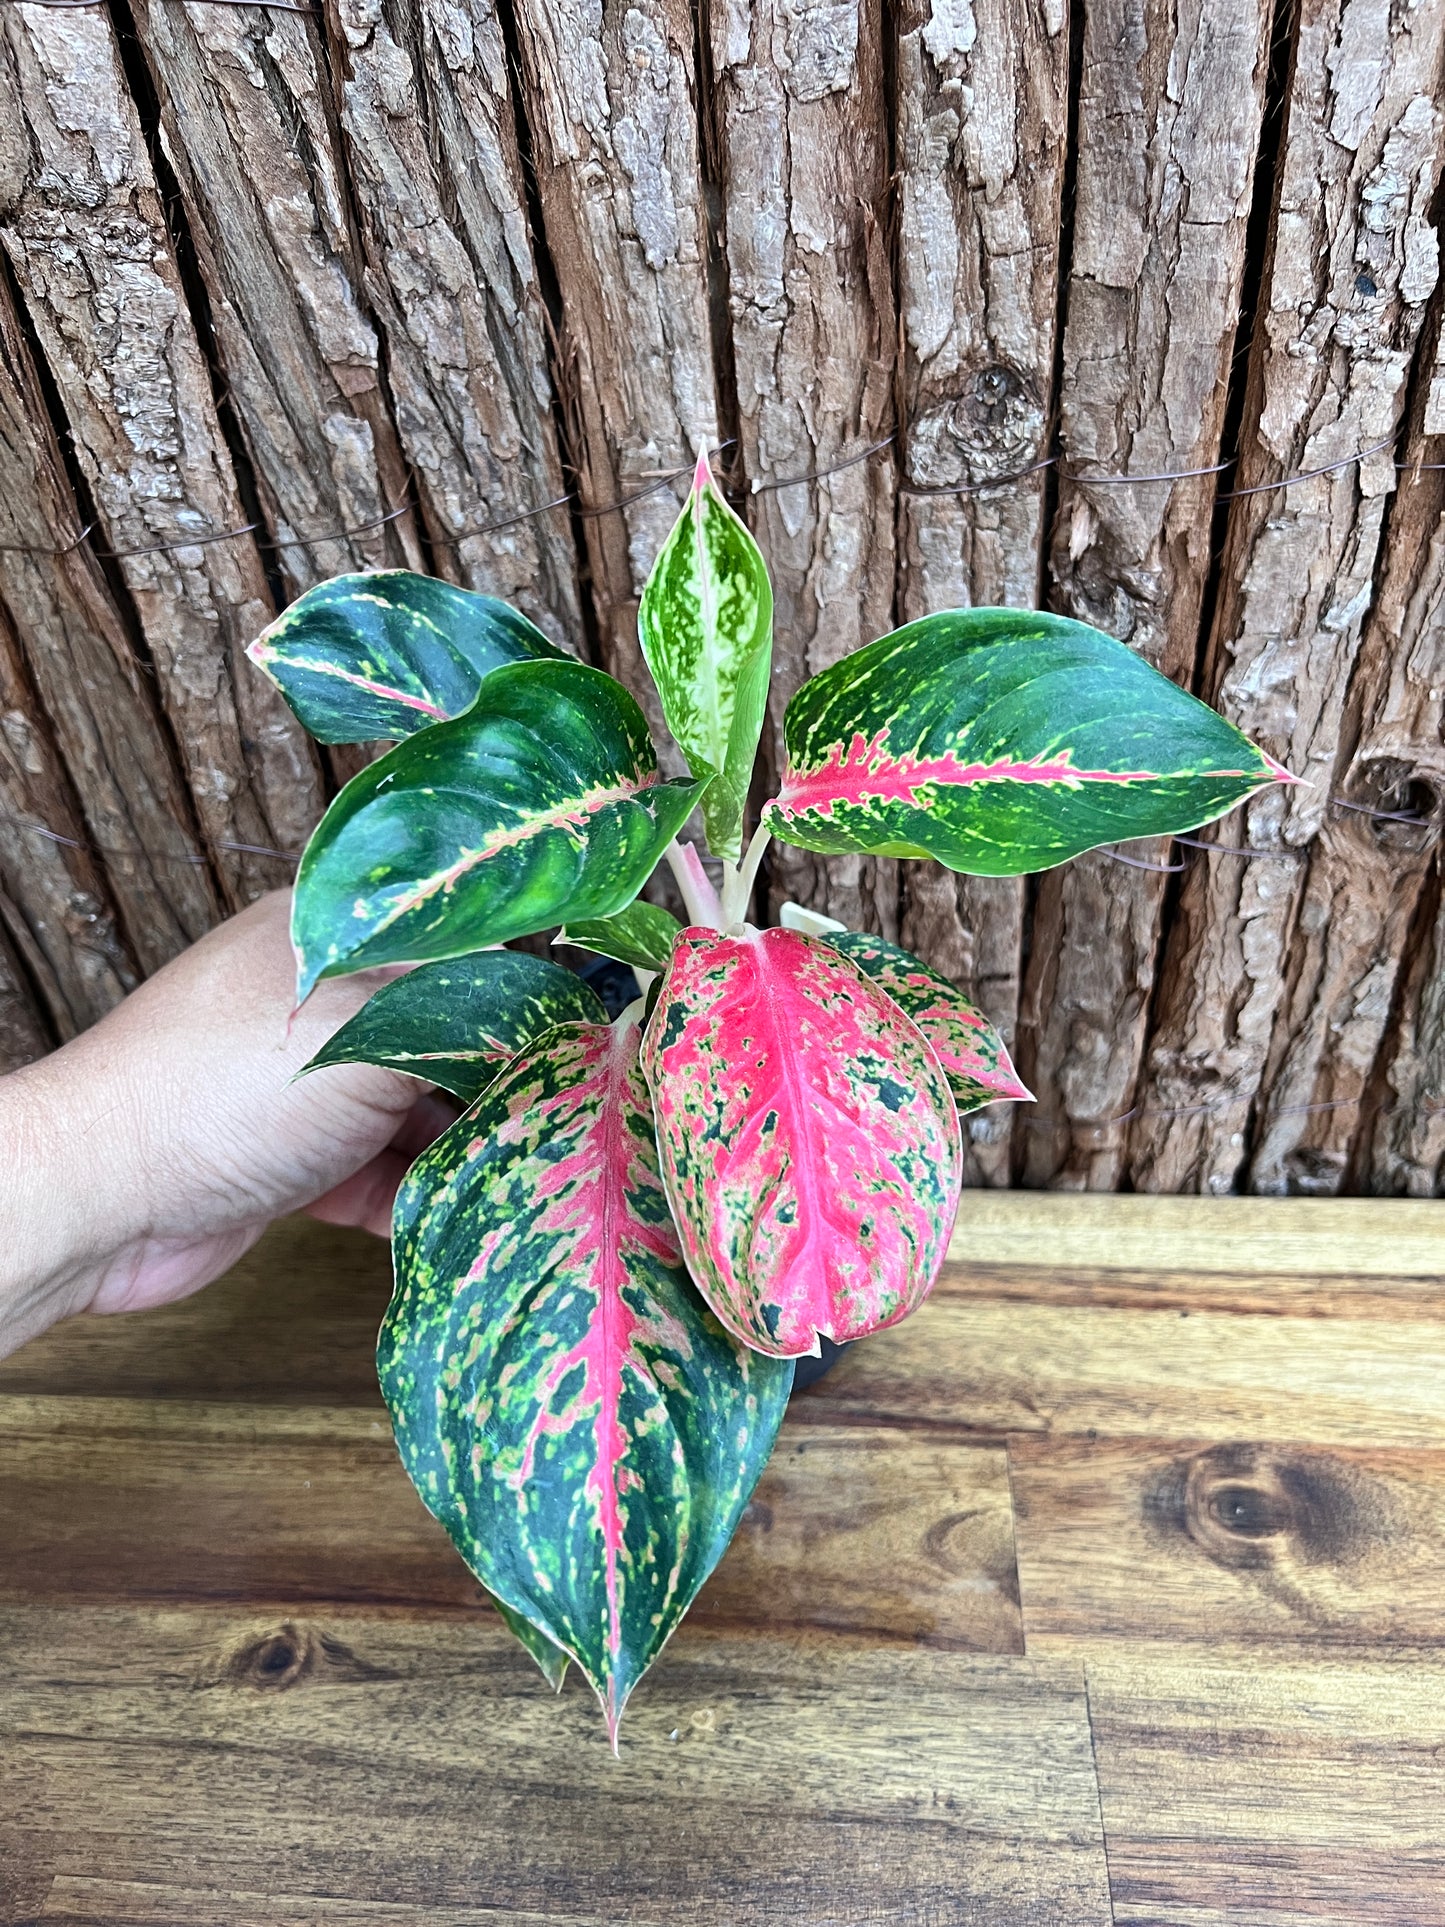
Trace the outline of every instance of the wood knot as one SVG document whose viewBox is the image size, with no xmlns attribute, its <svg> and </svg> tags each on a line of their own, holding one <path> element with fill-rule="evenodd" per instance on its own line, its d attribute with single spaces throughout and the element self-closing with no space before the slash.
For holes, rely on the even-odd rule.
<svg viewBox="0 0 1445 1927">
<path fill-rule="evenodd" d="M 906 468 L 910 480 L 919 487 L 940 488 L 984 484 L 1011 476 L 1040 458 L 1046 412 L 1029 380 L 1019 369 L 1003 361 L 982 365 L 966 373 L 956 393 L 920 410 L 909 426 L 906 444 Z"/>
<path fill-rule="evenodd" d="M 341 1682 L 393 1678 L 392 1672 L 363 1660 L 338 1639 L 314 1627 L 287 1621 L 272 1631 L 245 1642 L 229 1655 L 220 1674 L 224 1681 L 264 1692 L 285 1691 L 322 1676 Z"/>
<path fill-rule="evenodd" d="M 1350 772 L 1343 799 L 1351 808 L 1341 813 L 1347 817 L 1350 831 L 1370 846 L 1402 854 L 1423 854 L 1437 842 L 1445 816 L 1445 787 L 1438 775 L 1422 771 L 1397 757 L 1380 756 L 1361 759 Z"/>
<path fill-rule="evenodd" d="M 1215 1446 L 1172 1463 L 1145 1495 L 1146 1516 L 1155 1529 L 1172 1535 L 1183 1534 L 1215 1564 L 1234 1569 L 1354 1565 L 1387 1527 L 1382 1511 L 1361 1488 L 1355 1471 L 1323 1455 L 1240 1443 Z"/>
</svg>

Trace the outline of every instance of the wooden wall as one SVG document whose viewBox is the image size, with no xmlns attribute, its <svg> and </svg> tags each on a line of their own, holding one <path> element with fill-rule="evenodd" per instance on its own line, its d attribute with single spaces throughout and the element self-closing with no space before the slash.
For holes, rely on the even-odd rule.
<svg viewBox="0 0 1445 1927">
<path fill-rule="evenodd" d="M 971 988 L 1012 1040 L 1040 1102 L 971 1119 L 972 1182 L 1109 1189 L 1438 1192 L 1445 1158 L 1445 924 L 1438 865 L 1445 806 L 1445 367 L 1438 268 L 1445 9 L 1368 0 L 395 0 L 264 7 L 197 0 L 0 8 L 0 1065 L 21 1062 L 88 1023 L 222 914 L 280 882 L 349 757 L 312 748 L 240 651 L 281 602 L 339 570 L 404 564 L 502 595 L 640 690 L 635 603 L 696 438 L 709 437 L 768 557 L 777 590 L 779 679 L 765 757 L 797 681 L 902 619 L 968 602 L 1047 606 L 1096 622 L 1212 701 L 1308 781 L 1246 807 L 1193 842 L 1135 844 L 1020 883 L 778 849 L 769 887 L 909 942 Z"/>
</svg>

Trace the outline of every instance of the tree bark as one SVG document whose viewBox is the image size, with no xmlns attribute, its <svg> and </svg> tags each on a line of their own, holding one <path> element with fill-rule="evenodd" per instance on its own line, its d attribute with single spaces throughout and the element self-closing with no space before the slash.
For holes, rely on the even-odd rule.
<svg viewBox="0 0 1445 1927">
<path fill-rule="evenodd" d="M 889 457 L 849 460 L 892 432 L 895 323 L 885 226 L 888 177 L 881 18 L 877 0 L 765 0 L 748 9 L 732 0 L 712 0 L 711 46 L 726 222 L 726 258 L 743 468 L 754 490 L 752 518 L 774 582 L 776 620 L 770 761 L 781 766 L 781 724 L 786 701 L 803 680 L 893 627 L 895 464 Z M 898 934 L 898 864 L 857 858 L 827 859 L 775 844 L 770 885 L 775 902 L 790 896 L 858 928 Z"/>
<path fill-rule="evenodd" d="M 901 407 L 905 430 L 899 503 L 898 614 L 903 622 L 956 606 L 1036 607 L 1040 592 L 1044 471 L 1011 481 L 1047 455 L 1054 361 L 1069 65 L 1067 12 L 1052 0 L 980 0 L 951 11 L 908 0 L 898 15 L 894 74 Z M 934 865 L 907 865 L 903 873 L 902 941 L 960 982 L 1015 1048 L 1019 1004 L 1024 903 L 1023 880 L 958 877 Z M 994 1105 L 965 1119 L 966 1183 L 1009 1183 L 1012 1107 Z"/>
<path fill-rule="evenodd" d="M 531 247 L 503 36 L 491 0 L 329 0 L 327 16 L 348 165 L 365 257 L 365 288 L 383 339 L 384 365 L 401 441 L 415 472 L 438 569 L 474 588 L 516 602 L 555 638 L 576 648 L 582 644 L 575 554 L 566 507 L 537 512 L 566 492 L 554 429 L 541 290 Z"/>
<path fill-rule="evenodd" d="M 298 847 L 320 811 L 321 797 L 317 760 L 275 690 L 244 660 L 243 649 L 273 613 L 258 550 L 249 535 L 209 541 L 246 521 L 138 121 L 106 15 L 92 11 L 5 8 L 0 16 L 0 236 L 64 407 L 78 463 L 94 494 L 103 538 L 126 554 L 120 566 L 152 659 L 215 869 L 228 900 L 237 904 L 289 877 L 289 866 L 235 845 Z"/>
<path fill-rule="evenodd" d="M 1200 616 L 1209 568 L 1214 476 L 1120 486 L 1089 485 L 1089 473 L 1147 475 L 1208 468 L 1219 459 L 1269 58 L 1270 0 L 1089 0 L 1085 15 L 1074 243 L 1059 411 L 1064 464 L 1051 543 L 1052 606 L 1122 639 L 1170 678 L 1189 686 L 1194 678 Z M 1049 873 L 1040 882 L 1021 1026 L 1022 1070 L 1040 1100 L 1023 1138 L 1025 1185 L 1112 1189 L 1119 1181 L 1127 1135 L 1115 1121 L 1130 1108 L 1141 1068 L 1168 876 L 1113 861 L 1101 852 Z M 1166 863 L 1168 844 L 1150 840 L 1127 853 L 1146 863 Z"/>
<path fill-rule="evenodd" d="M 136 27 L 158 97 L 162 143 L 179 185 L 209 302 L 216 344 L 288 591 L 295 595 L 317 581 L 353 569 L 421 566 L 422 554 L 409 516 L 382 520 L 407 500 L 405 466 L 380 386 L 377 336 L 359 295 L 360 274 L 317 29 L 304 17 L 259 10 L 135 0 Z M 303 540 L 346 528 L 359 533 L 317 543 Z"/>
<path fill-rule="evenodd" d="M 43 1055 L 52 1047 L 52 1038 L 22 972 L 21 966 L 0 922 L 0 1075 L 13 1071 Z"/>
<path fill-rule="evenodd" d="M 1406 978 L 1398 1023 L 1384 1064 L 1372 1129 L 1365 1139 L 1361 1166 L 1368 1190 L 1385 1195 L 1433 1196 L 1445 1194 L 1445 907 L 1438 866 L 1424 893 L 1416 946 L 1406 957 Z"/>
<path fill-rule="evenodd" d="M 1386 507 L 1396 483 L 1393 440 L 1404 406 L 1407 376 L 1437 272 L 1437 239 L 1429 218 L 1441 167 L 1439 91 L 1445 16 L 1438 8 L 1402 14 L 1385 0 L 1304 0 L 1284 139 L 1267 293 L 1252 352 L 1240 487 L 1259 490 L 1234 501 L 1203 693 L 1306 782 L 1276 786 L 1212 832 L 1212 840 L 1264 850 L 1264 857 L 1207 856 L 1189 874 L 1165 962 L 1158 1027 L 1129 1159 L 1139 1189 L 1229 1191 L 1247 1166 L 1247 1127 L 1285 993 L 1289 948 L 1304 899 L 1304 852 L 1324 824 L 1339 752 L 1344 704 L 1372 591 Z M 1315 479 L 1274 490 L 1278 478 L 1340 463 Z"/>
<path fill-rule="evenodd" d="M 83 830 L 63 768 L 22 665 L 18 640 L 4 609 L 0 607 L 0 906 L 11 940 L 32 965 L 31 975 L 44 996 L 52 1030 L 66 1039 L 109 1010 L 139 980 L 135 964 L 123 945 L 101 873 L 85 847 Z"/>
<path fill-rule="evenodd" d="M 690 8 L 680 0 L 533 0 L 516 15 L 545 235 L 562 299 L 561 378 L 573 459 L 588 510 L 585 533 L 602 666 L 630 685 L 658 735 L 663 723 L 636 637 L 636 609 L 645 578 L 679 511 L 675 491 L 654 486 L 668 470 L 689 470 L 699 443 L 716 444 L 719 434 L 708 303 L 707 235 L 700 167 L 694 28 Z M 608 506 L 640 493 L 644 497 L 616 514 Z"/>
<path fill-rule="evenodd" d="M 31 683 L 75 793 L 83 828 L 74 833 L 96 847 L 128 951 L 147 975 L 208 929 L 220 914 L 205 859 L 190 829 L 190 800 L 149 684 L 132 654 L 126 623 L 87 544 L 72 541 L 82 524 L 4 274 L 0 274 L 0 593 L 9 611 L 17 657 L 11 679 Z M 44 827 L 64 831 L 64 825 L 41 816 Z"/>
</svg>

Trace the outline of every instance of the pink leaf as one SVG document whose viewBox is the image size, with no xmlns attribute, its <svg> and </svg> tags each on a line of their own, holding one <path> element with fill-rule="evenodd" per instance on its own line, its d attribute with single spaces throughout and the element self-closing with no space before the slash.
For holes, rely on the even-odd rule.
<svg viewBox="0 0 1445 1927">
<path fill-rule="evenodd" d="M 897 1322 L 926 1297 L 941 1264 L 959 1200 L 962 1149 L 955 1107 L 943 1070 L 918 1029 L 896 1004 L 827 944 L 785 929 L 729 937 L 693 928 L 679 938 L 643 1047 L 643 1066 L 653 1091 L 661 1166 L 690 1272 L 721 1322 L 753 1348 L 779 1357 L 817 1353 L 820 1333 L 842 1342 Z"/>
</svg>

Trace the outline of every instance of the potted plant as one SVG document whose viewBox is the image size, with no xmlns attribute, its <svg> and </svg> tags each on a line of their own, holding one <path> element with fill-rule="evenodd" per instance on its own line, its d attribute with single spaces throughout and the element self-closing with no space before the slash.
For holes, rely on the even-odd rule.
<svg viewBox="0 0 1445 1927">
<path fill-rule="evenodd" d="M 1006 876 L 1045 869 L 1105 843 L 1196 828 L 1287 773 L 1225 721 L 1105 634 L 1051 614 L 989 609 L 944 612 L 906 625 L 812 677 L 786 706 L 782 779 L 749 839 L 744 819 L 770 683 L 772 596 L 762 556 L 700 457 L 687 502 L 651 573 L 638 614 L 643 651 L 689 777 L 664 779 L 638 703 L 619 682 L 565 654 L 508 605 L 403 571 L 341 577 L 301 596 L 250 650 L 313 734 L 326 744 L 398 739 L 330 804 L 301 859 L 292 914 L 300 999 L 323 977 L 381 963 L 421 966 L 385 985 L 308 1067 L 358 1060 L 391 1066 L 446 1087 L 468 1108 L 409 1170 L 394 1208 L 395 1290 L 379 1336 L 378 1369 L 402 1458 L 421 1496 L 554 1686 L 574 1660 L 599 1696 L 614 1746 L 622 1707 L 724 1551 L 771 1451 L 799 1358 L 895 1324 L 925 1299 L 942 1262 L 961 1196 L 960 1112 L 1026 1094 L 995 1031 L 949 981 L 887 941 L 830 927 L 757 929 L 746 920 L 760 860 L 772 836 L 813 851 L 933 858 L 958 871 Z M 644 993 L 611 1022 L 588 986 L 557 964 L 499 946 L 559 925 L 567 941 L 635 966 Z M 688 926 L 638 894 L 662 861 L 677 878 Z M 722 874 L 717 886 L 682 831 L 695 809 Z"/>
</svg>

